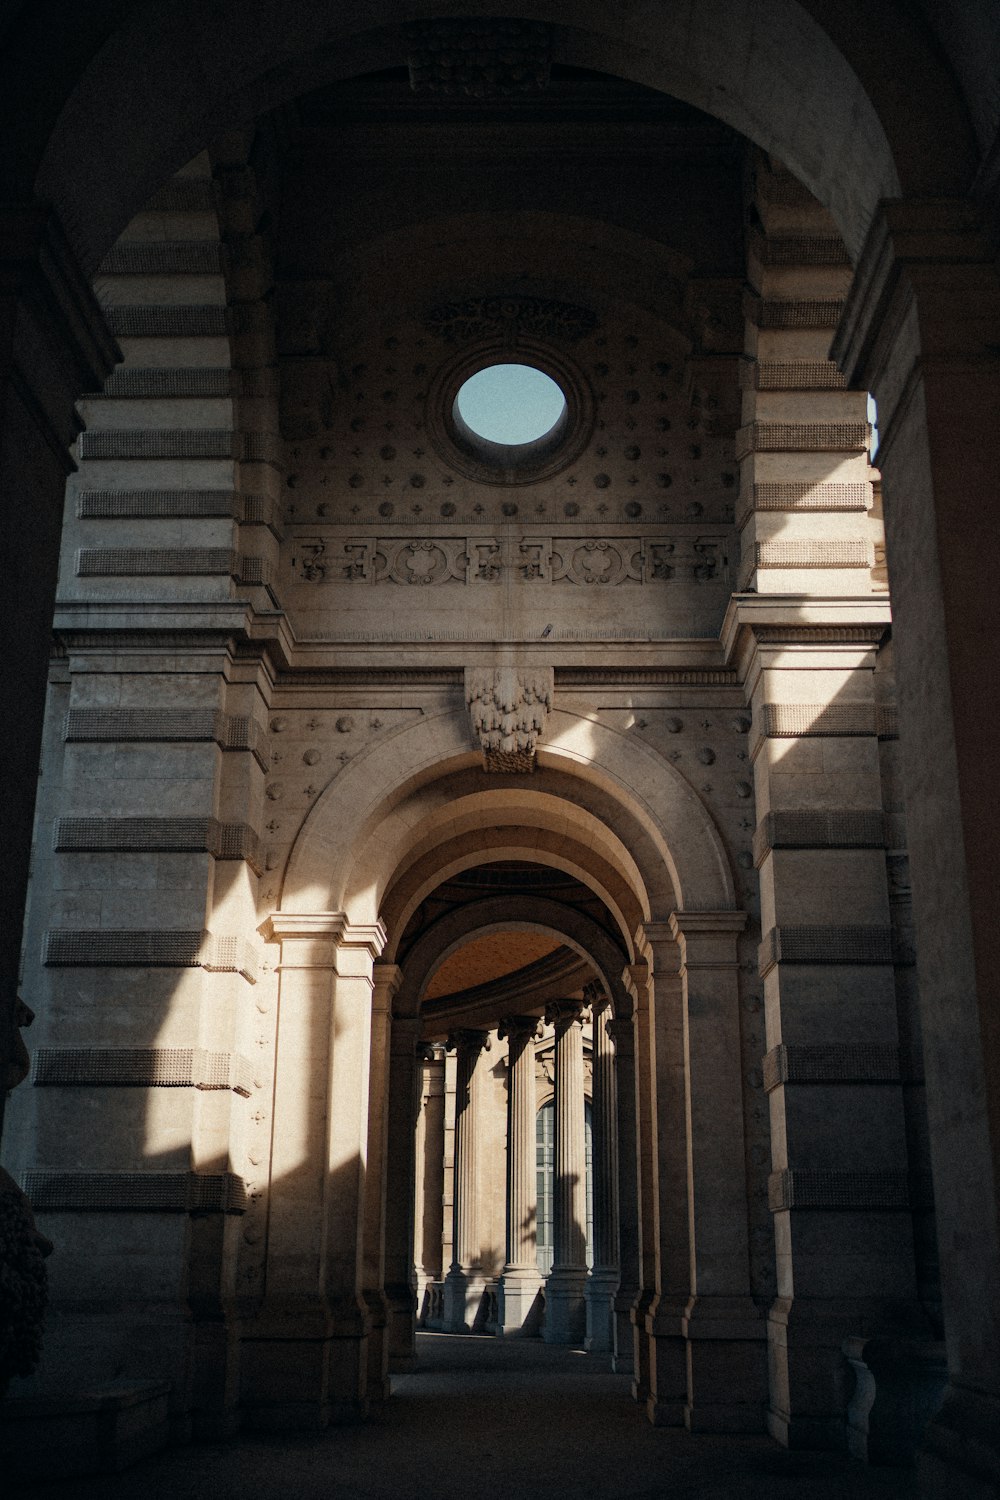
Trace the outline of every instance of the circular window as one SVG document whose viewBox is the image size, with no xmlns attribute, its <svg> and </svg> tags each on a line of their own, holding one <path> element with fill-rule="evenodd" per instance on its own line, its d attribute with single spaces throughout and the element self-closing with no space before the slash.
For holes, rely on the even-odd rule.
<svg viewBox="0 0 1000 1500">
<path fill-rule="evenodd" d="M 439 371 L 427 396 L 427 429 L 442 457 L 455 469 L 482 482 L 496 484 L 534 483 L 564 468 L 582 451 L 593 425 L 593 399 L 583 375 L 558 351 L 519 340 L 515 351 L 495 344 L 464 352 Z"/>
<path fill-rule="evenodd" d="M 457 394 L 452 420 L 462 424 L 473 438 L 513 448 L 531 445 L 550 438 L 564 420 L 567 409 L 565 395 L 556 381 L 539 369 L 522 363 L 496 363 L 481 369 L 464 381 Z"/>
</svg>

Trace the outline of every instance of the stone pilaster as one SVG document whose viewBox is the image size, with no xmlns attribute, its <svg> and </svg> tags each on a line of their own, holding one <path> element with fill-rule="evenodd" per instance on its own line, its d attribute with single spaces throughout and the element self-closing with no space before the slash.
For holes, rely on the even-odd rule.
<svg viewBox="0 0 1000 1500">
<path fill-rule="evenodd" d="M 388 1099 L 390 1094 L 390 1035 L 392 998 L 402 978 L 402 971 L 395 965 L 375 964 L 373 974 L 372 1022 L 369 1097 L 368 1157 L 365 1184 L 364 1230 L 364 1296 L 369 1318 L 368 1365 L 368 1397 L 373 1403 L 387 1399 L 389 1394 L 388 1355 L 389 1307 L 385 1291 L 387 1174 L 389 1127 Z"/>
<path fill-rule="evenodd" d="M 635 1044 L 633 1018 L 620 1015 L 605 1022 L 607 1035 L 614 1052 L 617 1110 L 617 1169 L 619 1216 L 618 1230 L 619 1278 L 612 1305 L 613 1333 L 613 1367 L 617 1373 L 633 1374 L 635 1363 L 632 1309 L 639 1292 L 640 1226 L 638 1151 L 636 1128 Z"/>
<path fill-rule="evenodd" d="M 10 619 L 17 622 L 18 645 L 5 662 L 5 713 L 17 730 L 5 747 L 3 816 L 4 902 L 0 934 L 0 1065 L 4 1067 L 13 1044 L 22 928 L 39 761 L 66 476 L 74 466 L 69 452 L 81 425 L 75 404 L 84 391 L 97 389 L 120 356 L 102 312 L 58 222 L 43 205 L 27 203 L 0 206 L 0 485 L 7 542 L 0 565 L 0 587 Z M 0 1129 L 6 1100 L 0 1097 Z"/>
<path fill-rule="evenodd" d="M 996 826 L 996 763 L 988 748 L 1000 742 L 1000 695 L 983 689 L 996 636 L 996 581 L 1000 567 L 1000 532 L 987 521 L 994 505 L 1000 446 L 996 413 L 1000 407 L 1000 285 L 994 252 L 971 203 L 958 199 L 887 202 L 871 225 L 832 351 L 850 384 L 873 390 L 878 400 L 888 569 L 893 593 L 899 717 L 931 1142 L 949 1378 L 944 1404 L 926 1432 L 920 1461 L 930 1493 L 994 1494 L 1000 1481 L 1000 1298 L 1000 1222 L 989 1186 L 1000 1180 L 1000 1032 L 994 1018 L 1000 982 L 1000 951 L 996 939 L 996 891 L 1000 882 L 1000 846 Z"/>
<path fill-rule="evenodd" d="M 385 1291 L 389 1321 L 388 1355 L 390 1371 L 408 1368 L 415 1358 L 416 1284 L 413 1251 L 414 1238 L 416 1121 L 420 1106 L 421 1060 L 419 1054 L 419 1018 L 404 1016 L 392 1018 L 388 1098 L 384 1102 L 387 1118 L 389 1148 L 386 1174 L 385 1251 Z"/>
<path fill-rule="evenodd" d="M 637 1289 L 630 1310 L 633 1345 L 632 1395 L 637 1402 L 646 1405 L 651 1392 L 650 1343 L 646 1326 L 647 1313 L 656 1295 L 657 1254 L 657 1206 L 658 1175 L 655 1145 L 657 1133 L 654 1052 L 651 1033 L 650 978 L 647 962 L 641 960 L 624 968 L 622 982 L 633 1004 L 632 1029 L 637 1196 L 638 1200 Z M 678 1382 L 678 1393 L 684 1386 Z"/>
<path fill-rule="evenodd" d="M 536 1332 L 540 1281 L 536 1259 L 537 1182 L 536 1158 L 535 1041 L 540 1026 L 536 1016 L 512 1016 L 502 1020 L 498 1035 L 508 1040 L 506 1243 L 506 1259 L 499 1287 L 498 1331 L 508 1336 Z"/>
<path fill-rule="evenodd" d="M 266 1294 L 257 1315 L 245 1323 L 241 1367 L 243 1404 L 258 1425 L 279 1428 L 314 1426 L 357 1418 L 367 1412 L 368 1314 L 363 1294 L 365 1181 L 369 1132 L 369 1078 L 374 964 L 385 941 L 381 926 L 352 926 L 342 912 L 309 914 L 276 913 L 265 926 L 265 937 L 281 943 L 279 1008 L 270 1213 L 268 1225 Z M 302 1088 L 304 1076 L 325 1077 L 325 1091 L 313 1094 Z"/>
<path fill-rule="evenodd" d="M 586 1007 L 580 1002 L 559 1002 L 546 1009 L 546 1020 L 555 1026 L 555 1151 L 553 1205 L 553 1266 L 546 1283 L 545 1341 L 553 1343 L 577 1343 L 584 1339 L 586 1323 L 585 1289 L 586 1277 L 586 1164 L 584 1079 L 582 1025 Z"/>
<path fill-rule="evenodd" d="M 641 1157 L 642 1227 L 642 1287 L 634 1314 L 637 1377 L 632 1388 L 654 1425 L 683 1426 L 687 1389 L 686 1350 L 681 1327 L 690 1289 L 687 1189 L 687 1141 L 681 985 L 676 947 L 665 924 L 647 925 L 638 935 L 644 960 L 625 970 L 625 981 L 635 1002 L 637 1047 L 643 1071 L 639 1084 L 643 1152 Z"/>
<path fill-rule="evenodd" d="M 422 1060 L 420 1110 L 417 1124 L 414 1258 L 417 1272 L 417 1297 L 418 1317 L 423 1322 L 426 1317 L 428 1284 L 443 1279 L 442 1247 L 444 1208 L 444 1151 L 445 1059 L 438 1048 L 426 1050 Z"/>
<path fill-rule="evenodd" d="M 454 1142 L 453 1260 L 445 1281 L 444 1324 L 448 1332 L 467 1332 L 473 1329 L 481 1302 L 485 1281 L 481 1260 L 481 1248 L 478 1215 L 478 1088 L 477 1068 L 482 1052 L 489 1048 L 489 1033 L 478 1030 L 460 1030 L 449 1036 L 449 1044 L 456 1052 L 456 1103 Z"/>
<path fill-rule="evenodd" d="M 593 1074 L 592 1091 L 593 1150 L 593 1265 L 587 1281 L 587 1320 L 586 1347 L 594 1351 L 611 1351 L 614 1347 L 614 1300 L 619 1284 L 618 1226 L 619 1222 L 617 1102 L 614 1047 L 608 1032 L 611 1010 L 611 1000 L 602 992 L 591 1005 Z"/>
<path fill-rule="evenodd" d="M 704 1431 L 760 1431 L 767 1397 L 766 1332 L 763 1317 L 752 1300 L 749 1275 L 748 1211 L 737 980 L 737 939 L 746 924 L 746 914 L 738 911 L 673 912 L 668 928 L 679 950 L 682 991 L 688 1162 L 687 1193 L 690 1233 L 690 1296 L 680 1325 L 687 1344 L 688 1389 L 683 1420 L 689 1429 Z M 649 927 L 646 932 L 654 951 L 662 939 Z"/>
</svg>

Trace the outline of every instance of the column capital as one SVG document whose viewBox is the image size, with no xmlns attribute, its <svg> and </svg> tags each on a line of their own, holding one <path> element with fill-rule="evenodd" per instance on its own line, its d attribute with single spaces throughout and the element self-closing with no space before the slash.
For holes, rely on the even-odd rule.
<svg viewBox="0 0 1000 1500">
<path fill-rule="evenodd" d="M 591 1009 L 592 1017 L 595 1019 L 611 1007 L 611 999 L 604 984 L 599 980 L 591 980 L 584 988 L 584 999 Z"/>
<path fill-rule="evenodd" d="M 605 1025 L 606 1032 L 618 1053 L 624 1047 L 632 1048 L 634 1041 L 634 1024 L 632 1018 L 612 1018 L 607 1021 Z"/>
<path fill-rule="evenodd" d="M 481 1051 L 489 1051 L 491 1047 L 491 1040 L 489 1031 L 469 1028 L 459 1028 L 449 1032 L 446 1044 L 447 1050 L 453 1050 L 460 1054 L 471 1055 Z"/>
<path fill-rule="evenodd" d="M 546 1023 L 557 1026 L 561 1023 L 583 1022 L 589 1018 L 589 1007 L 585 1001 L 566 999 L 551 1001 L 546 1005 L 544 1016 Z"/>
<path fill-rule="evenodd" d="M 391 1011 L 392 1003 L 403 977 L 403 972 L 399 965 L 376 962 L 373 967 L 372 977 L 374 986 L 373 1007 L 377 1010 Z M 413 1018 L 417 1023 L 417 1034 L 419 1034 L 419 1018 Z M 398 1017 L 394 1022 L 394 1028 L 400 1024 Z"/>
<path fill-rule="evenodd" d="M 679 946 L 682 971 L 696 968 L 727 969 L 738 967 L 738 960 L 736 948 L 737 940 L 747 923 L 747 912 L 725 910 L 705 912 L 690 912 L 676 911 L 671 914 L 670 927 Z"/>
<path fill-rule="evenodd" d="M 651 974 L 651 967 L 644 959 L 625 966 L 622 973 L 622 983 L 635 1006 L 641 1008 L 648 1003 L 648 987 Z"/>
<path fill-rule="evenodd" d="M 537 1036 L 540 1024 L 539 1016 L 523 1015 L 510 1015 L 501 1019 L 497 1029 L 499 1040 L 505 1040 L 515 1041 L 522 1038 L 533 1039 Z"/>
</svg>

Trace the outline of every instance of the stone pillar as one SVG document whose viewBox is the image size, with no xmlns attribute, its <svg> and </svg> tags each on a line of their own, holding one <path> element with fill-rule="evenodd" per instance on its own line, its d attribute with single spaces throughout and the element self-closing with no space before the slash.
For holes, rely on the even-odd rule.
<svg viewBox="0 0 1000 1500">
<path fill-rule="evenodd" d="M 513 1016 L 502 1020 L 498 1035 L 508 1038 L 506 1257 L 499 1290 L 498 1331 L 509 1336 L 537 1332 L 537 1306 L 541 1285 L 536 1256 L 537 1188 L 536 1141 L 535 1062 L 534 1042 L 540 1025 L 536 1016 Z"/>
<path fill-rule="evenodd" d="M 636 1364 L 633 1393 L 655 1426 L 683 1426 L 687 1387 L 687 1364 L 682 1322 L 690 1287 L 682 1008 L 676 951 L 671 953 L 668 929 L 661 923 L 656 926 L 657 937 L 666 937 L 666 945 L 655 950 L 648 939 L 649 926 L 640 932 L 645 960 L 629 966 L 623 978 L 635 1003 L 636 1048 L 639 1061 L 638 1086 L 642 1207 L 641 1222 L 641 1289 L 633 1312 Z M 653 962 L 657 965 L 654 1001 Z"/>
<path fill-rule="evenodd" d="M 996 935 L 996 892 L 1000 882 L 1000 843 L 996 823 L 996 746 L 1000 741 L 1000 694 L 985 690 L 988 653 L 996 639 L 996 582 L 1000 565 L 1000 539 L 994 509 L 1000 446 L 996 413 L 1000 410 L 1000 286 L 994 253 L 972 204 L 957 199 L 886 202 L 869 230 L 832 352 L 852 385 L 873 390 L 878 402 L 888 567 L 892 589 L 900 729 L 917 951 L 917 964 L 949 1378 L 944 1404 L 928 1428 L 919 1462 L 929 1493 L 995 1494 L 1000 1479 L 1000 1228 L 994 1193 L 1000 1177 L 1000 1030 L 995 1019 L 1000 980 L 1000 949 Z"/>
<path fill-rule="evenodd" d="M 415 1152 L 416 1118 L 419 1107 L 420 1060 L 418 1055 L 420 1018 L 405 1016 L 393 1018 L 391 1031 L 388 1109 L 388 1159 L 386 1181 L 386 1206 L 385 1291 L 388 1314 L 388 1355 L 390 1372 L 408 1368 L 415 1358 L 416 1289 L 413 1253 L 415 1196 Z"/>
<path fill-rule="evenodd" d="M 414 1256 L 417 1274 L 418 1321 L 424 1322 L 427 1315 L 428 1283 L 441 1281 L 443 1277 L 442 1242 L 443 1237 L 445 1060 L 439 1047 L 425 1049 L 421 1070 L 421 1096 L 416 1138 L 416 1174 Z"/>
<path fill-rule="evenodd" d="M 586 1007 L 580 1002 L 557 1002 L 546 1009 L 546 1020 L 555 1026 L 555 1148 L 553 1210 L 553 1267 L 546 1281 L 544 1338 L 547 1342 L 566 1344 L 582 1342 L 586 1327 L 586 1165 L 584 1081 L 582 1027 Z"/>
<path fill-rule="evenodd" d="M 244 1323 L 241 1367 L 243 1408 L 252 1412 L 255 1425 L 276 1428 L 314 1426 L 355 1419 L 368 1411 L 368 1314 L 363 1295 L 365 1184 L 369 1137 L 369 1063 L 372 1029 L 373 967 L 385 940 L 382 926 L 353 926 L 338 912 L 310 914 L 276 913 L 264 928 L 266 938 L 281 941 L 279 1004 L 272 1168 L 265 1295 L 258 1314 Z"/>
<path fill-rule="evenodd" d="M 739 1019 L 737 938 L 747 923 L 743 911 L 673 912 L 669 925 L 671 966 L 678 946 L 682 989 L 687 1135 L 687 1202 L 690 1231 L 690 1296 L 680 1325 L 687 1342 L 688 1389 L 684 1417 L 687 1428 L 700 1431 L 761 1431 L 767 1398 L 766 1326 L 751 1296 L 746 1167 Z M 655 954 L 665 936 L 648 927 L 647 934 Z"/>
<path fill-rule="evenodd" d="M 616 1373 L 633 1373 L 635 1366 L 632 1309 L 639 1292 L 640 1237 L 639 1174 L 637 1150 L 634 1026 L 632 1017 L 620 1015 L 615 1019 L 605 1021 L 607 1034 L 614 1051 L 617 1110 L 617 1175 L 619 1206 L 618 1244 L 620 1265 L 618 1286 L 613 1301 L 613 1344 L 612 1365 Z"/>
<path fill-rule="evenodd" d="M 629 1313 L 632 1326 L 633 1358 L 632 1396 L 638 1403 L 646 1405 L 651 1391 L 650 1345 L 646 1327 L 646 1317 L 656 1293 L 656 1206 L 658 1175 L 655 1170 L 656 1110 L 655 1070 L 652 1066 L 652 1042 L 650 1028 L 649 974 L 647 964 L 641 960 L 624 968 L 622 982 L 633 1004 L 631 1053 L 633 1061 L 634 1097 L 632 1121 L 636 1145 L 638 1259 L 636 1292 Z"/>
<path fill-rule="evenodd" d="M 365 1182 L 364 1237 L 364 1296 L 369 1319 L 368 1362 L 368 1397 L 372 1403 L 387 1399 L 389 1394 L 388 1305 L 385 1289 L 386 1235 L 386 1181 L 390 1077 L 389 1044 L 392 998 L 402 978 L 402 971 L 395 965 L 375 964 L 373 974 L 372 1027 L 369 1096 L 368 1158 Z"/>
<path fill-rule="evenodd" d="M 18 732 L 7 737 L 4 756 L 3 838 L 5 895 L 0 926 L 0 1072 L 16 1044 L 15 1018 L 23 918 L 51 642 L 53 608 L 67 475 L 74 467 L 70 449 L 82 425 L 74 404 L 83 392 L 99 390 L 120 354 L 93 292 L 54 216 L 43 205 L 27 203 L 0 208 L 0 495 L 11 510 L 4 515 L 6 543 L 0 563 L 0 593 L 11 620 L 17 621 L 17 649 L 6 654 L 4 687 L 5 715 Z M 0 1096 L 0 1129 L 6 1097 Z"/>
<path fill-rule="evenodd" d="M 489 1032 L 477 1030 L 460 1030 L 450 1035 L 448 1045 L 456 1051 L 456 1106 L 454 1144 L 453 1260 L 445 1281 L 444 1304 L 444 1330 L 455 1333 L 471 1331 L 476 1321 L 485 1285 L 481 1261 L 481 1243 L 478 1217 L 478 1092 L 477 1067 L 481 1053 L 489 1048 Z"/>
<path fill-rule="evenodd" d="M 593 1061 L 592 1105 L 593 1133 L 593 1266 L 587 1281 L 587 1316 L 586 1347 L 596 1352 L 612 1351 L 614 1347 L 614 1299 L 619 1285 L 619 1227 L 617 1107 L 614 1047 L 607 1030 L 611 1015 L 611 1000 L 602 993 L 597 996 L 591 1006 Z"/>
</svg>

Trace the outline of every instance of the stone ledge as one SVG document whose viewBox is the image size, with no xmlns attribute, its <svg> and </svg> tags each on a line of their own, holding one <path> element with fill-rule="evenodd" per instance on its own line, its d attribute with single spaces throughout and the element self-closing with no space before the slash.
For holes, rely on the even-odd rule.
<svg viewBox="0 0 1000 1500">
<path fill-rule="evenodd" d="M 832 569 L 871 569 L 875 560 L 871 544 L 865 539 L 844 539 L 840 540 L 823 540 L 757 541 L 754 548 L 754 564 L 757 569 Z"/>
<path fill-rule="evenodd" d="M 897 1083 L 901 1081 L 900 1054 L 897 1046 L 861 1044 L 793 1045 L 780 1044 L 765 1055 L 762 1066 L 764 1087 L 767 1092 L 786 1084 L 831 1083 Z"/>
<path fill-rule="evenodd" d="M 738 428 L 735 437 L 735 456 L 738 462 L 753 453 L 797 452 L 834 452 L 861 453 L 867 451 L 870 434 L 869 425 L 863 421 L 829 422 L 777 422 L 755 421 Z"/>
<path fill-rule="evenodd" d="M 32 1079 L 35 1086 L 153 1087 L 193 1087 L 203 1091 L 228 1090 L 249 1098 L 252 1088 L 252 1069 L 249 1060 L 238 1054 L 193 1048 L 138 1047 L 134 1048 L 42 1048 L 34 1055 Z"/>
<path fill-rule="evenodd" d="M 220 860 L 244 860 L 258 876 L 263 872 L 259 836 L 247 824 L 225 824 L 214 818 L 112 818 L 92 818 L 60 818 L 55 823 L 54 848 L 60 852 L 130 852 L 141 853 L 164 852 L 205 852 Z"/>
<path fill-rule="evenodd" d="M 770 852 L 782 849 L 883 849 L 887 844 L 885 818 L 881 809 L 859 810 L 852 809 L 820 810 L 776 810 L 765 815 L 754 834 L 752 844 L 755 865 L 759 867 Z"/>
<path fill-rule="evenodd" d="M 69 710 L 66 718 L 64 736 L 67 742 L 117 742 L 121 743 L 214 742 L 227 751 L 249 751 L 265 771 L 270 769 L 270 763 L 263 747 L 263 732 L 257 721 L 249 716 L 228 716 L 217 710 L 207 709 L 110 708 L 81 708 Z"/>
<path fill-rule="evenodd" d="M 223 270 L 222 247 L 218 240 L 154 241 L 125 240 L 117 243 L 105 256 L 99 268 L 99 275 L 194 275 L 221 274 Z"/>
<path fill-rule="evenodd" d="M 768 1174 L 768 1202 L 771 1213 L 795 1209 L 908 1211 L 911 1206 L 909 1175 L 906 1170 L 848 1171 L 813 1169 L 785 1169 Z"/>
<path fill-rule="evenodd" d="M 872 966 L 891 965 L 893 961 L 892 935 L 890 927 L 871 925 L 815 925 L 772 927 L 760 945 L 758 952 L 759 976 L 763 977 L 777 964 L 809 966 Z"/>
<path fill-rule="evenodd" d="M 234 1173 L 158 1172 L 104 1172 L 35 1170 L 23 1174 L 22 1187 L 36 1212 L 134 1212 L 243 1214 L 247 1207 L 247 1191 L 245 1181 Z"/>
<path fill-rule="evenodd" d="M 199 930 L 125 929 L 48 929 L 43 940 L 43 963 L 49 967 L 203 967 L 209 972 L 231 972 L 239 974 L 250 983 L 256 983 L 259 959 L 251 946 L 243 937 L 211 934 Z"/>
</svg>

